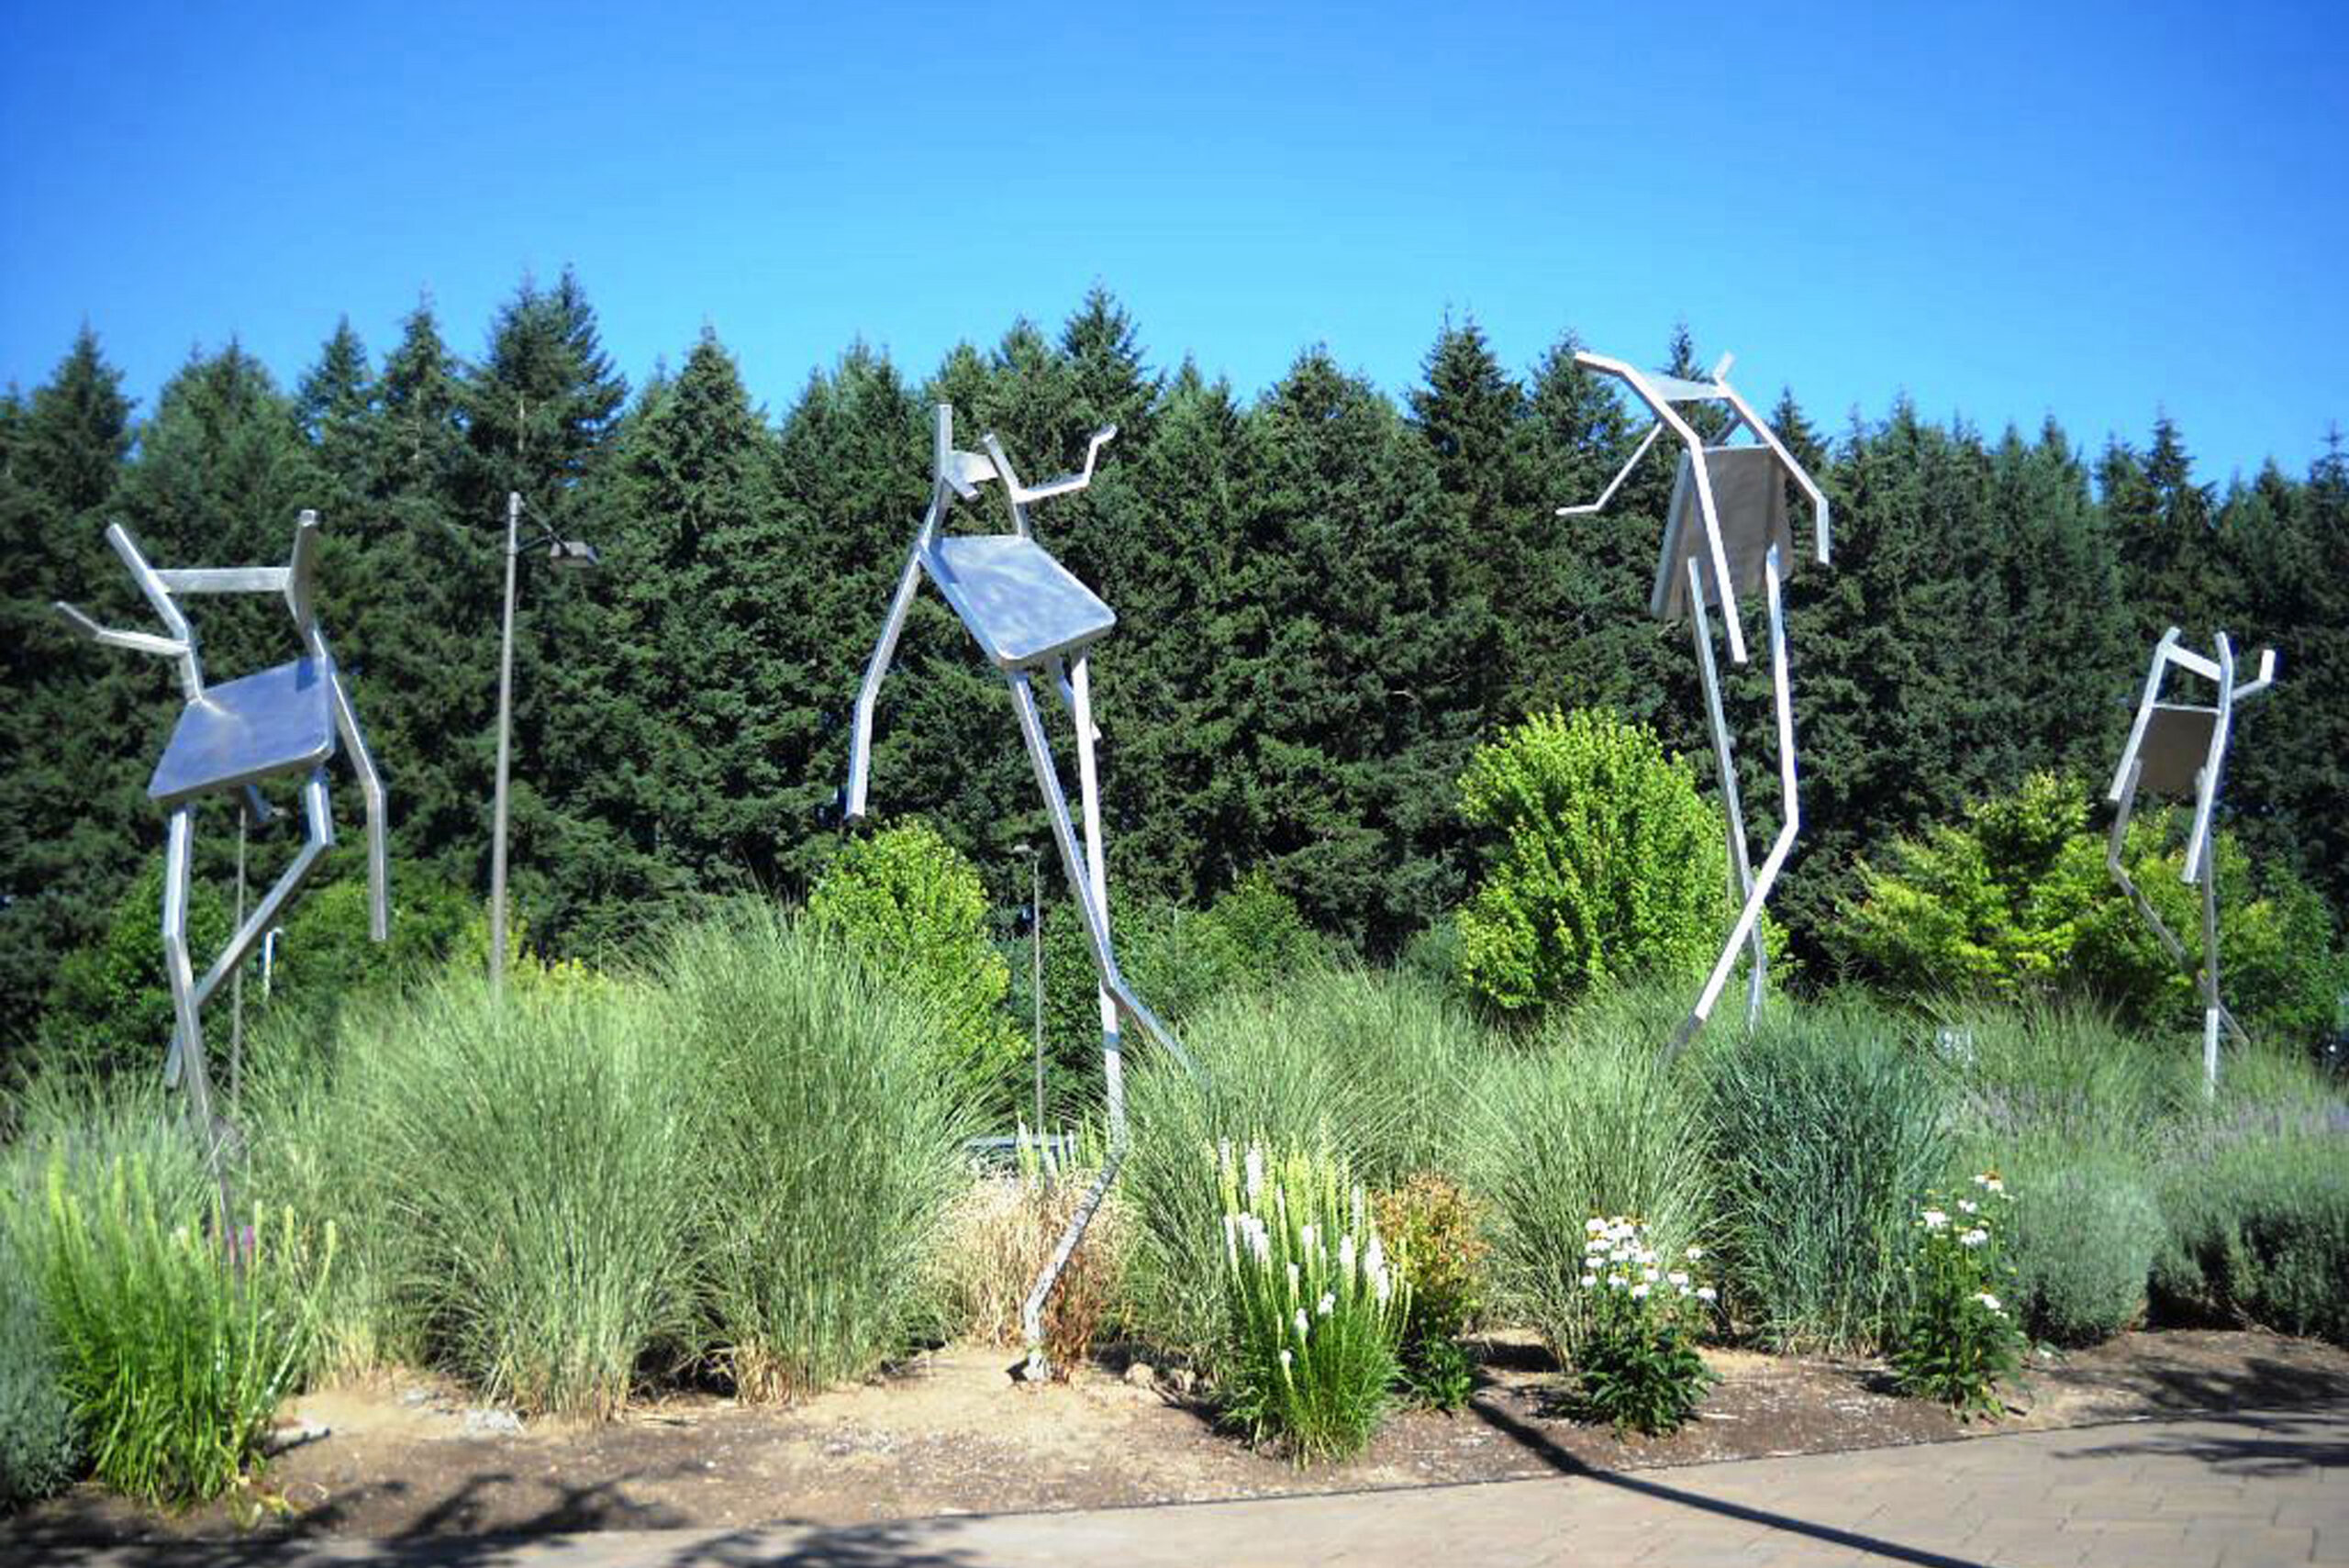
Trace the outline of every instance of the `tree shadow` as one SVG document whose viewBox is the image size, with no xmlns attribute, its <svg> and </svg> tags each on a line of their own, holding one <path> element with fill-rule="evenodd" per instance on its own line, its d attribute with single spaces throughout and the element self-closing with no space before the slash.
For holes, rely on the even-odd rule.
<svg viewBox="0 0 2349 1568">
<path fill-rule="evenodd" d="M 1658 1501 L 1748 1523 L 1841 1548 L 1859 1551 L 1924 1568 L 1988 1568 L 1986 1564 L 1717 1497 L 1636 1474 L 1596 1469 L 1585 1463 L 1545 1434 L 1507 1410 L 1480 1401 L 1469 1407 L 1476 1416 L 1563 1475 L 1578 1478 Z"/>
<path fill-rule="evenodd" d="M 2248 1429 L 2239 1433 L 2159 1429 L 2095 1447 L 2057 1453 L 2059 1461 L 2121 1458 L 2184 1458 L 2201 1462 L 2222 1474 L 2248 1478 L 2286 1476 L 2310 1470 L 2349 1470 L 2349 1429 L 2337 1416 L 2329 1420 L 2282 1411 L 2229 1415 L 2221 1418 L 2228 1426 Z"/>
</svg>

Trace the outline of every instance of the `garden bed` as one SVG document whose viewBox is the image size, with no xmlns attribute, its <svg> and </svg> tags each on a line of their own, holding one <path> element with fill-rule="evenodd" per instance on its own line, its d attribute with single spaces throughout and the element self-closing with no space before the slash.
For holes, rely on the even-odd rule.
<svg viewBox="0 0 2349 1568">
<path fill-rule="evenodd" d="M 1530 1341 L 1507 1334 L 1484 1340 L 1482 1385 L 1470 1408 L 1453 1417 L 1409 1411 L 1388 1423 L 1359 1459 L 1304 1471 L 1226 1435 L 1151 1370 L 1103 1362 L 1065 1385 L 1037 1387 L 1011 1382 L 1012 1351 L 959 1345 L 920 1358 L 885 1380 L 777 1408 L 688 1396 L 630 1408 L 617 1423 L 520 1425 L 506 1413 L 474 1407 L 447 1383 L 408 1376 L 326 1390 L 288 1404 L 280 1425 L 287 1447 L 264 1473 L 266 1509 L 239 1497 L 180 1515 L 160 1515 L 87 1485 L 0 1524 L 0 1551 L 78 1540 L 239 1533 L 259 1514 L 261 1529 L 380 1538 L 628 1528 L 727 1527 L 790 1519 L 829 1526 L 940 1514 L 1087 1507 L 1527 1477 L 1567 1468 L 1620 1469 L 1938 1440 L 2199 1410 L 2229 1410 L 2349 1400 L 2349 1350 L 2254 1332 L 2136 1332 L 2061 1359 L 2038 1358 L 2009 1420 L 1962 1426 L 1940 1407 L 1893 1396 L 1882 1367 L 1867 1362 L 1708 1351 L 1722 1379 L 1690 1426 L 1668 1439 L 1628 1440 L 1565 1419 L 1551 1407 L 1554 1372 Z"/>
</svg>

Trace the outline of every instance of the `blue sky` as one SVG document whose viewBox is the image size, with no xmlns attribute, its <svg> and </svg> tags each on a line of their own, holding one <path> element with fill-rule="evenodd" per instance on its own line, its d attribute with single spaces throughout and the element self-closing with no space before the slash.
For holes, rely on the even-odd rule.
<svg viewBox="0 0 2349 1568">
<path fill-rule="evenodd" d="M 1930 417 L 2032 428 L 2051 411 L 2086 445 L 2143 438 L 2159 408 L 2177 418 L 2207 479 L 2275 457 L 2299 472 L 2349 414 L 2349 212 L 2341 16 L 2321 6 L 1448 6 L 1106 10 L 864 6 L 73 6 L 17 3 L 0 72 L 0 381 L 42 381 L 86 317 L 142 401 L 195 349 L 237 338 L 291 382 L 345 312 L 378 353 L 425 290 L 457 350 L 473 353 L 521 275 L 574 265 L 632 384 L 713 325 L 772 411 L 859 336 L 922 375 L 956 339 L 991 342 L 1021 313 L 1055 327 L 1096 280 L 1127 304 L 1155 364 L 1191 355 L 1253 393 L 1316 340 L 1393 391 L 1408 386 L 1446 313 L 1474 316 L 1520 370 L 1570 326 L 1595 348 L 1653 361 L 1680 317 L 1764 398 L 1789 384 L 1821 425 L 1882 415 L 1903 388 Z"/>
</svg>

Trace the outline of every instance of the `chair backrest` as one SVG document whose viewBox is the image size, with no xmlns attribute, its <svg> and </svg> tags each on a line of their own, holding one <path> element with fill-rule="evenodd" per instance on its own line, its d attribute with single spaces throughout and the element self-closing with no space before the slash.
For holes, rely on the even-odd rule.
<svg viewBox="0 0 2349 1568">
<path fill-rule="evenodd" d="M 1803 557 L 1795 550 L 1787 492 L 1789 475 L 1776 453 L 1765 446 L 1704 448 L 1702 456 L 1735 594 L 1741 596 L 1763 591 L 1765 558 L 1773 545 L 1779 549 L 1781 574 L 1789 576 Z M 1650 609 L 1660 618 L 1676 619 L 1689 613 L 1687 562 L 1709 559 L 1698 490 L 1695 455 L 1684 450 L 1674 486 Z M 1703 575 L 1710 589 L 1709 569 Z"/>
</svg>

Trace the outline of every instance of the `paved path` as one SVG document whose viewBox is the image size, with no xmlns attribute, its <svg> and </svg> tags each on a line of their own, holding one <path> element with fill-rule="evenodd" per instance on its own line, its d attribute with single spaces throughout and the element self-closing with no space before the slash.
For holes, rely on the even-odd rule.
<svg viewBox="0 0 2349 1568">
<path fill-rule="evenodd" d="M 1622 1564 L 1767 1568 L 1855 1563 L 1905 1563 L 1925 1568 L 2035 1568 L 2043 1564 L 2147 1568 L 2349 1564 L 2349 1408 L 2101 1426 L 1842 1454 L 1716 1463 L 1622 1474 L 1566 1473 L 1555 1479 L 1107 1511 L 930 1519 L 838 1529 L 623 1532 L 531 1540 L 423 1539 L 195 1548 L 180 1542 L 56 1557 L 101 1568 L 321 1567 L 375 1561 L 422 1568 L 945 1568 L 1297 1564 L 1610 1568 Z"/>
</svg>

